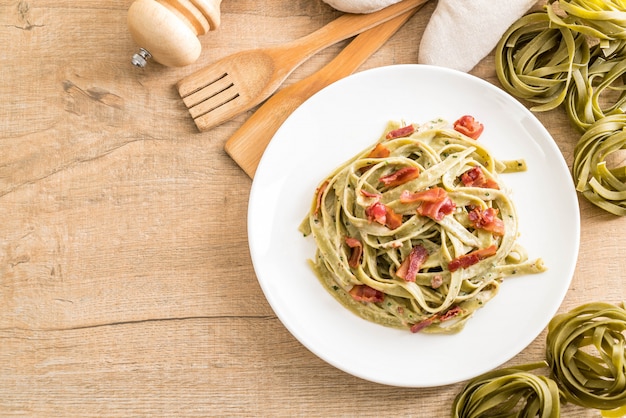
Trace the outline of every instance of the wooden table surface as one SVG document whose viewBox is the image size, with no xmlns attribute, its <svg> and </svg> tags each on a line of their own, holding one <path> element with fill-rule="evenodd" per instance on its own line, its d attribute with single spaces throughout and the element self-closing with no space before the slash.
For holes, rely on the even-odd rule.
<svg viewBox="0 0 626 418">
<path fill-rule="evenodd" d="M 364 381 L 338 370 L 312 354 L 285 329 L 268 304 L 257 281 L 248 252 L 246 218 L 251 181 L 223 151 L 224 143 L 251 112 L 204 133 L 198 132 L 173 85 L 183 77 L 229 53 L 251 48 L 283 43 L 309 33 L 340 14 L 319 0 L 226 0 L 222 6 L 222 28 L 202 37 L 203 54 L 195 64 L 182 68 L 167 68 L 154 63 L 142 70 L 129 64 L 136 47 L 127 31 L 126 14 L 132 0 L 10 1 L 0 4 L 0 392 L 0 416 L 390 416 L 445 417 L 461 384 L 425 389 L 397 388 Z M 582 303 L 599 300 L 616 303 L 626 295 L 623 238 L 626 234 L 626 221 L 580 200 L 582 225 L 580 254 L 573 282 L 559 311 L 566 311 Z M 431 1 L 359 69 L 416 62 L 419 40 L 436 3 Z M 562 109 L 537 115 L 553 136 L 569 165 L 578 134 L 571 128 Z M 332 59 L 347 42 L 342 42 L 313 57 L 290 76 L 287 85 L 307 76 Z M 543 358 L 545 332 L 508 364 L 528 363 Z M 497 85 L 493 54 L 471 72 Z M 600 413 L 566 405 L 563 417 L 595 417 Z"/>
</svg>

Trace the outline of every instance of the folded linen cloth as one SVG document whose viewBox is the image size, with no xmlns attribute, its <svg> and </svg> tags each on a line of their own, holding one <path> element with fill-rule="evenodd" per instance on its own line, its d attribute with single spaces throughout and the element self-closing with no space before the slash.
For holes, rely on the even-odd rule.
<svg viewBox="0 0 626 418">
<path fill-rule="evenodd" d="M 506 30 L 518 19 L 526 13 L 538 0 L 439 0 L 423 34 L 418 53 L 418 63 L 428 64 L 448 67 L 466 72 L 472 69 L 481 60 L 490 53 Z M 338 10 L 349 13 L 370 13 L 399 2 L 401 0 L 322 0 L 326 3 Z"/>
<path fill-rule="evenodd" d="M 401 0 L 322 0 L 337 10 L 348 13 L 359 13 L 361 14 L 370 13 L 399 2 Z"/>
<path fill-rule="evenodd" d="M 438 3 L 426 27 L 421 40 L 418 55 L 418 63 L 442 66 L 466 72 L 471 70 L 486 56 L 492 51 L 504 33 L 512 24 L 526 13 L 539 0 L 438 0 Z"/>
</svg>

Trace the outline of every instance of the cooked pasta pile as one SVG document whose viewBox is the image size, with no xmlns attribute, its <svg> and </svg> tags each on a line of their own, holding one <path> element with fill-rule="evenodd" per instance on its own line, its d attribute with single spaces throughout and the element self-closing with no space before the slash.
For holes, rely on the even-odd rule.
<svg viewBox="0 0 626 418">
<path fill-rule="evenodd" d="M 340 166 L 321 182 L 315 193 L 310 210 L 300 228 L 305 236 L 312 234 L 317 245 L 316 255 L 311 265 L 325 288 L 346 307 L 365 319 L 387 326 L 431 333 L 449 333 L 459 331 L 474 312 L 494 296 L 505 277 L 543 272 L 545 268 L 542 259 L 530 260 L 524 250 L 516 241 L 518 234 L 517 213 L 506 188 L 499 178 L 500 173 L 526 170 L 524 160 L 498 161 L 476 140 L 484 127 L 470 116 L 465 116 L 454 123 L 454 127 L 441 119 L 421 125 L 390 122 L 380 140 Z"/>
</svg>

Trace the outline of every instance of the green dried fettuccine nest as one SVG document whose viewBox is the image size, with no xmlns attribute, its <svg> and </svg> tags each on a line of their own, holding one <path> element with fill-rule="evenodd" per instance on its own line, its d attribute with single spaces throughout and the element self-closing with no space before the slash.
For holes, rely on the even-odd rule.
<svg viewBox="0 0 626 418">
<path fill-rule="evenodd" d="M 625 150 L 624 115 L 626 111 L 626 0 L 549 0 L 543 11 L 526 15 L 508 29 L 496 47 L 496 71 L 503 88 L 511 94 L 534 104 L 533 111 L 547 111 L 563 105 L 572 124 L 584 133 L 575 150 L 575 159 L 572 169 L 577 190 L 593 204 L 617 216 L 626 216 L 626 164 L 616 155 Z"/>
<path fill-rule="evenodd" d="M 551 21 L 555 24 L 598 39 L 606 45 L 605 41 L 620 40 L 626 39 L 626 2 L 622 0 L 548 0 L 549 5 L 546 9 Z M 555 3 L 558 7 L 554 7 Z"/>
<path fill-rule="evenodd" d="M 488 372 L 469 381 L 461 392 L 455 398 L 452 409 L 452 418 L 507 417 L 525 417 L 556 418 L 560 417 L 560 403 L 559 392 L 556 382 L 544 376 L 533 374 L 531 370 L 541 367 L 545 367 L 545 363 L 538 363 L 512 368 L 507 368 Z"/>
<path fill-rule="evenodd" d="M 496 67 L 497 75 L 505 90 L 515 96 L 536 104 L 531 110 L 536 111 L 544 111 L 556 108 L 565 100 L 574 73 L 587 66 L 591 53 L 583 35 L 564 28 L 552 27 L 548 14 L 539 12 L 525 15 L 507 30 L 496 47 Z"/>
<path fill-rule="evenodd" d="M 584 132 L 590 128 L 593 123 L 609 115 L 623 114 L 626 107 L 626 85 L 621 81 L 626 72 L 626 59 L 608 59 L 604 58 L 600 49 L 597 45 L 592 52 L 592 64 L 587 68 L 582 68 L 573 74 L 573 82 L 570 88 L 565 105 L 569 118 L 578 129 Z"/>
<path fill-rule="evenodd" d="M 622 417 L 626 410 L 626 310 L 623 303 L 618 305 L 602 302 L 592 302 L 580 306 L 570 311 L 553 317 L 548 326 L 545 361 L 491 371 L 471 379 L 455 397 L 452 407 L 452 418 L 512 417 L 527 418 L 559 418 L 561 402 L 570 402 L 582 407 L 600 410 L 604 417 Z M 537 373 L 540 368 L 547 369 L 551 376 L 544 376 Z"/>
<path fill-rule="evenodd" d="M 626 403 L 626 335 L 626 311 L 623 304 L 618 306 L 602 302 L 583 304 L 567 313 L 555 316 L 548 325 L 546 357 L 554 379 L 558 382 L 562 394 L 567 401 L 584 407 L 605 410 L 611 410 L 624 407 Z"/>
<path fill-rule="evenodd" d="M 570 97 L 568 108 L 574 109 L 574 116 L 584 115 L 583 125 L 590 123 L 590 114 L 597 109 L 597 96 L 585 90 L 593 89 L 594 83 L 600 84 L 600 92 L 623 74 L 624 70 L 618 65 L 608 65 L 625 59 L 626 47 L 626 0 L 549 0 L 543 12 L 537 12 L 526 15 L 513 24 L 502 37 L 496 48 L 496 67 L 497 75 L 505 90 L 517 97 L 539 104 L 530 110 L 541 111 L 554 109 L 564 102 L 567 95 L 576 95 L 575 99 Z M 598 119 L 598 112 L 594 112 L 594 120 Z M 605 75 L 598 81 L 600 73 Z"/>
<path fill-rule="evenodd" d="M 620 114 L 605 117 L 594 123 L 581 137 L 574 150 L 574 160 L 572 166 L 572 171 L 577 191 L 593 204 L 613 214 L 620 216 L 626 216 L 626 165 L 622 159 L 626 157 L 626 115 Z M 616 156 L 613 168 L 606 162 Z"/>
</svg>

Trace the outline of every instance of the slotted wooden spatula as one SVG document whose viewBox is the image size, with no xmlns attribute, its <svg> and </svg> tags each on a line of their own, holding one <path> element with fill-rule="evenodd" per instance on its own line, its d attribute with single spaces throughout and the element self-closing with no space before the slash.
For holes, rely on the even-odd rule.
<svg viewBox="0 0 626 418">
<path fill-rule="evenodd" d="M 335 43 L 353 36 L 393 18 L 426 2 L 428 0 L 404 0 L 374 13 L 364 14 L 345 14 L 311 34 L 278 47 L 259 49 L 237 53 L 224 58 L 184 78 L 177 83 L 178 91 L 200 131 L 205 131 L 259 104 L 273 93 L 295 68 L 319 51 Z"/>
<path fill-rule="evenodd" d="M 352 73 L 369 57 L 385 43 L 420 7 L 416 8 L 364 32 L 359 35 L 327 65 L 315 73 L 304 79 L 280 90 L 267 100 L 228 140 L 225 145 L 225 150 L 231 157 L 249 176 L 253 178 L 262 155 L 273 136 L 278 129 L 293 111 L 316 92 L 336 81 Z"/>
</svg>

